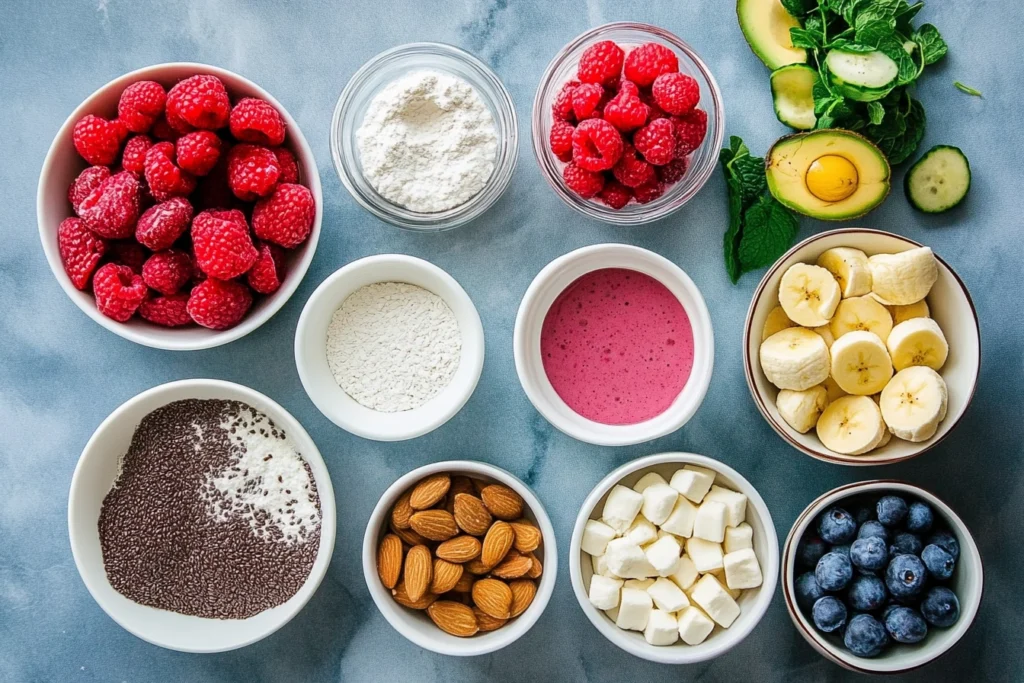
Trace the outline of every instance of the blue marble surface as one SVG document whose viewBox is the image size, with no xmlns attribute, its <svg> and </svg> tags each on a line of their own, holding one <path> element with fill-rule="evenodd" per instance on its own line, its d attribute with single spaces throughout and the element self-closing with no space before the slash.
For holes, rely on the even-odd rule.
<svg viewBox="0 0 1024 683">
<path fill-rule="evenodd" d="M 748 274 L 737 287 L 728 283 L 719 253 L 727 215 L 723 181 L 717 172 L 702 193 L 679 213 L 655 225 L 626 231 L 583 219 L 561 204 L 542 179 L 530 149 L 528 120 L 536 85 L 549 58 L 578 32 L 612 20 L 638 20 L 658 24 L 684 37 L 702 54 L 719 80 L 727 105 L 727 133 L 740 135 L 760 154 L 785 129 L 772 118 L 766 71 L 744 44 L 729 0 L 601 0 L 570 2 L 518 0 L 291 2 L 211 0 L 33 2 L 8 0 L 0 5 L 0 347 L 0 681 L 401 681 L 842 680 L 854 677 L 819 657 L 794 631 L 779 594 L 758 629 L 739 646 L 715 662 L 683 668 L 645 663 L 610 646 L 585 619 L 571 591 L 564 553 L 579 504 L 605 472 L 633 458 L 670 449 L 708 454 L 734 466 L 760 488 L 782 539 L 805 504 L 834 485 L 883 475 L 928 486 L 956 508 L 975 533 L 986 563 L 987 591 L 977 623 L 954 652 L 906 680 L 1019 680 L 1023 677 L 1021 576 L 1024 481 L 1019 470 L 1024 354 L 1020 310 L 1020 155 L 1024 148 L 1019 92 L 1024 76 L 1019 60 L 1024 6 L 1010 0 L 931 2 L 920 17 L 940 26 L 951 53 L 918 87 L 929 116 L 925 147 L 944 142 L 962 147 L 972 160 L 975 184 L 966 205 L 938 218 L 913 213 L 899 191 L 860 224 L 904 234 L 931 245 L 963 276 L 979 308 L 983 341 L 982 375 L 973 405 L 952 438 L 924 457 L 900 466 L 855 470 L 816 462 L 788 447 L 768 428 L 749 397 L 741 366 L 741 326 L 758 274 Z M 262 84 L 289 108 L 313 145 L 325 188 L 324 237 L 306 278 L 288 305 L 260 330 L 226 347 L 195 353 L 162 352 L 130 344 L 90 321 L 67 299 L 51 275 L 38 242 L 34 205 L 38 171 L 55 131 L 78 102 L 108 80 L 143 65 L 174 60 L 202 61 L 232 69 Z M 97 424 L 120 403 L 155 384 L 187 377 L 219 377 L 248 385 L 283 403 L 310 431 L 333 473 L 339 514 L 338 541 L 327 578 L 308 606 L 278 634 L 241 651 L 204 657 L 152 647 L 119 628 L 91 599 L 75 571 L 66 534 L 66 495 L 77 456 Z M 549 260 L 579 246 L 619 240 L 655 250 L 682 266 L 705 292 L 716 331 L 716 368 L 706 402 L 687 427 L 654 443 L 615 449 L 582 445 L 551 428 L 530 406 L 516 379 L 510 343 L 515 312 L 529 281 Z M 563 556 L 551 605 L 531 632 L 503 652 L 466 661 L 421 651 L 394 632 L 372 604 L 358 567 L 362 529 L 379 495 L 399 475 L 418 465 L 457 456 L 500 464 L 528 481 L 548 506 Z M 519 168 L 507 194 L 489 213 L 469 226 L 440 235 L 414 235 L 385 225 L 361 210 L 342 188 L 329 160 L 328 125 L 336 97 L 352 73 L 369 57 L 393 45 L 426 39 L 466 47 L 492 66 L 512 92 L 523 127 Z M 352 259 L 388 251 L 427 257 L 456 276 L 476 302 L 486 330 L 487 356 L 479 389 L 458 416 L 430 435 L 397 445 L 365 441 L 339 430 L 316 410 L 300 386 L 292 358 L 292 337 L 302 305 L 319 282 Z M 982 100 L 952 89 L 957 78 L 985 92 Z M 805 219 L 801 238 L 826 227 Z"/>
</svg>

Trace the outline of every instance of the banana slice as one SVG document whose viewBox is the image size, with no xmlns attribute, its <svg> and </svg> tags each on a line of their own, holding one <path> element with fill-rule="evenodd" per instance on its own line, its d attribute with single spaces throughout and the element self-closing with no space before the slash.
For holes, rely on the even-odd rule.
<svg viewBox="0 0 1024 683">
<path fill-rule="evenodd" d="M 788 318 L 781 306 L 776 306 L 769 312 L 762 330 L 761 342 L 763 342 L 769 337 L 782 330 L 795 326 L 795 323 Z"/>
<path fill-rule="evenodd" d="M 828 347 L 830 347 L 834 343 L 835 339 L 828 325 L 823 325 L 812 329 L 812 331 L 822 337 Z"/>
<path fill-rule="evenodd" d="M 907 305 L 915 303 L 925 298 L 938 277 L 937 262 L 930 247 L 920 247 L 895 254 L 879 254 L 869 257 L 868 262 L 872 277 L 872 292 L 881 303 L 893 305 Z"/>
<path fill-rule="evenodd" d="M 887 309 L 870 296 L 862 296 L 843 299 L 838 306 L 834 315 L 829 324 L 829 329 L 836 340 L 851 331 L 863 330 L 875 333 L 883 342 L 887 339 L 893 326 L 892 317 Z"/>
<path fill-rule="evenodd" d="M 761 366 L 768 380 L 781 389 L 800 391 L 808 389 L 822 382 L 829 374 L 829 351 L 821 337 L 810 330 L 798 327 L 793 327 L 778 332 L 762 342 L 759 353 Z"/>
<path fill-rule="evenodd" d="M 887 445 L 891 441 L 892 435 L 888 428 L 883 419 L 882 424 L 883 433 L 883 437 L 873 450 L 877 450 Z"/>
<path fill-rule="evenodd" d="M 830 350 L 832 358 L 831 375 L 842 389 L 849 394 L 861 396 L 869 396 L 879 392 L 886 386 L 893 374 L 893 366 L 885 345 L 876 334 L 866 331 L 854 331 L 846 334 L 836 340 Z"/>
<path fill-rule="evenodd" d="M 777 397 L 776 403 L 779 413 L 790 426 L 801 434 L 805 433 L 815 426 L 822 412 L 828 405 L 827 392 L 823 386 L 818 385 L 804 391 L 781 390 Z"/>
<path fill-rule="evenodd" d="M 838 284 L 830 272 L 822 267 L 798 263 L 790 267 L 783 276 L 780 283 L 779 296 L 780 304 L 789 318 L 799 325 L 811 328 L 826 324 L 831 318 L 841 298 L 841 292 Z"/>
<path fill-rule="evenodd" d="M 817 434 L 823 445 L 835 452 L 847 455 L 857 455 L 865 453 L 877 447 L 884 437 L 886 431 L 878 405 L 869 396 L 844 396 L 828 405 L 818 420 L 816 427 Z"/>
<path fill-rule="evenodd" d="M 821 386 L 824 387 L 827 393 L 827 397 L 829 402 L 835 401 L 837 399 L 849 395 L 838 384 L 831 375 L 822 382 Z"/>
<path fill-rule="evenodd" d="M 881 392 L 880 407 L 884 421 L 895 436 L 913 442 L 920 442 L 931 438 L 946 415 L 948 402 L 948 392 L 945 380 L 934 370 L 925 366 L 912 366 L 898 372 Z"/>
<path fill-rule="evenodd" d="M 872 282 L 872 276 L 868 264 L 868 258 L 864 252 L 857 249 L 845 247 L 840 247 L 827 250 L 820 255 L 817 261 L 818 265 L 828 270 L 836 279 L 841 289 L 842 298 L 863 296 L 871 292 Z"/>
<path fill-rule="evenodd" d="M 912 318 L 893 327 L 886 344 L 894 367 L 898 372 L 910 366 L 925 366 L 937 371 L 943 367 L 948 355 L 948 344 L 940 327 L 935 321 L 929 318 Z"/>
<path fill-rule="evenodd" d="M 911 304 L 902 306 L 898 305 L 887 307 L 892 316 L 894 325 L 915 318 L 926 318 L 930 317 L 930 310 L 926 300 L 922 299 L 921 301 Z"/>
</svg>

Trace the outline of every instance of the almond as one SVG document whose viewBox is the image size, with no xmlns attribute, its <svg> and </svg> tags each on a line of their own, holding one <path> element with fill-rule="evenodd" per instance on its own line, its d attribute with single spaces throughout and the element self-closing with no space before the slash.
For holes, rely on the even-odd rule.
<svg viewBox="0 0 1024 683">
<path fill-rule="evenodd" d="M 392 524 L 396 527 L 402 529 L 406 529 L 410 528 L 410 518 L 413 512 L 410 502 L 411 492 L 406 492 L 401 496 L 392 509 L 391 516 Z"/>
<path fill-rule="evenodd" d="M 475 478 L 471 478 L 471 484 L 474 490 L 479 497 L 483 489 L 487 487 L 491 483 Z"/>
<path fill-rule="evenodd" d="M 480 632 L 487 632 L 496 630 L 507 624 L 507 619 L 497 619 L 485 613 L 477 607 L 473 610 L 478 622 Z"/>
<path fill-rule="evenodd" d="M 401 581 L 392 591 L 392 595 L 395 601 L 404 606 L 411 609 L 423 610 L 428 608 L 432 603 L 438 599 L 438 596 L 429 592 L 424 594 L 419 600 L 412 600 L 409 595 L 406 589 L 405 583 Z"/>
<path fill-rule="evenodd" d="M 509 619 L 513 596 L 510 587 L 501 580 L 490 578 L 485 578 L 474 583 L 471 591 L 474 604 L 488 615 L 500 619 Z"/>
<path fill-rule="evenodd" d="M 526 554 L 532 561 L 532 566 L 525 576 L 531 579 L 538 579 L 542 574 L 543 568 L 541 562 L 536 555 L 537 554 L 531 552 Z"/>
<path fill-rule="evenodd" d="M 461 593 L 470 593 L 473 583 L 478 579 L 471 573 L 465 570 L 456 584 L 452 589 L 452 592 Z"/>
<path fill-rule="evenodd" d="M 493 520 L 491 514 L 481 500 L 475 496 L 465 493 L 460 493 L 455 496 L 454 503 L 454 518 L 458 526 L 467 533 L 476 536 L 483 536 L 491 526 Z"/>
<path fill-rule="evenodd" d="M 490 571 L 491 567 L 485 564 L 478 558 L 476 558 L 464 564 L 465 571 L 473 575 L 478 576 L 486 574 Z"/>
<path fill-rule="evenodd" d="M 430 549 L 423 545 L 417 545 L 410 549 L 406 557 L 404 573 L 404 583 L 410 599 L 416 601 L 426 594 L 432 580 L 433 564 Z"/>
<path fill-rule="evenodd" d="M 453 477 L 449 493 L 452 497 L 460 493 L 464 493 L 476 495 L 471 479 L 466 476 L 459 475 Z"/>
<path fill-rule="evenodd" d="M 404 544 L 411 546 L 427 544 L 429 541 L 421 536 L 410 528 L 408 529 L 403 529 L 391 524 L 391 531 L 399 537 Z"/>
<path fill-rule="evenodd" d="M 502 521 L 497 521 L 489 529 L 483 541 L 481 553 L 481 562 L 489 567 L 493 567 L 502 561 L 514 542 L 515 533 L 509 523 Z"/>
<path fill-rule="evenodd" d="M 402 568 L 403 550 L 401 538 L 394 534 L 387 534 L 381 540 L 377 555 L 377 568 L 378 574 L 383 584 L 390 589 L 394 588 L 400 577 Z"/>
<path fill-rule="evenodd" d="M 501 563 L 493 568 L 491 573 L 495 576 L 502 579 L 514 579 L 522 577 L 531 569 L 533 563 L 530 558 L 513 550 L 509 552 Z"/>
<path fill-rule="evenodd" d="M 429 509 L 415 512 L 411 518 L 412 529 L 417 533 L 426 538 L 433 541 L 445 541 L 457 535 L 458 529 L 453 516 L 444 510 Z"/>
<path fill-rule="evenodd" d="M 457 536 L 438 545 L 435 552 L 437 557 L 449 562 L 461 564 L 473 560 L 479 556 L 481 551 L 481 542 L 477 539 L 471 536 Z"/>
<path fill-rule="evenodd" d="M 533 580 L 525 579 L 512 581 L 509 585 L 513 598 L 510 610 L 511 617 L 516 617 L 522 614 L 530 605 L 534 599 L 537 591 L 536 585 Z"/>
<path fill-rule="evenodd" d="M 540 544 L 542 540 L 542 535 L 539 529 L 524 518 L 510 523 L 515 533 L 515 538 L 514 545 L 515 549 L 523 553 L 534 551 Z"/>
<path fill-rule="evenodd" d="M 508 487 L 500 484 L 492 484 L 481 490 L 481 497 L 485 506 L 497 519 L 510 520 L 518 519 L 522 514 L 523 500 L 517 493 Z"/>
<path fill-rule="evenodd" d="M 463 567 L 459 564 L 451 563 L 441 559 L 435 559 L 433 566 L 433 575 L 431 584 L 429 589 L 431 593 L 440 594 L 449 592 L 457 585 L 464 573 Z"/>
<path fill-rule="evenodd" d="M 426 478 L 419 482 L 412 490 L 409 502 L 413 510 L 425 510 L 432 507 L 444 497 L 450 487 L 451 481 L 450 476 L 446 473 L 440 473 Z"/>
<path fill-rule="evenodd" d="M 452 635 L 460 637 L 469 637 L 475 635 L 479 630 L 479 626 L 472 608 L 459 602 L 443 600 L 435 602 L 427 608 L 427 614 L 440 629 Z"/>
</svg>

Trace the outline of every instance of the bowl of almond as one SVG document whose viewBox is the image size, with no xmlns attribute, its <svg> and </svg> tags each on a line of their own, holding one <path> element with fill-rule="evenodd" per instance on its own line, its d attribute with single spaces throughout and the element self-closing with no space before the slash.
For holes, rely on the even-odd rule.
<svg viewBox="0 0 1024 683">
<path fill-rule="evenodd" d="M 471 656 L 494 652 L 512 643 L 529 630 L 544 611 L 553 591 L 557 569 L 557 553 L 553 527 L 539 499 L 519 478 L 497 467 L 474 461 L 447 461 L 423 466 L 401 477 L 383 493 L 369 520 L 363 543 L 363 572 L 370 594 L 386 620 L 401 634 L 423 649 L 454 656 Z"/>
</svg>

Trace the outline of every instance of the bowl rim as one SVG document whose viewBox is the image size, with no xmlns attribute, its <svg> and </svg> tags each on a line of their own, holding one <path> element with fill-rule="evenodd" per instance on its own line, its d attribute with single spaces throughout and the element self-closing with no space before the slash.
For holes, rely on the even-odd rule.
<svg viewBox="0 0 1024 683">
<path fill-rule="evenodd" d="M 83 448 L 75 467 L 69 487 L 67 520 L 69 540 L 73 559 L 80 578 L 95 602 L 113 621 L 128 632 L 146 642 L 170 650 L 200 654 L 232 651 L 251 645 L 273 634 L 295 618 L 315 595 L 330 566 L 337 535 L 337 515 L 333 484 L 326 463 L 312 438 L 298 420 L 285 408 L 264 394 L 244 385 L 224 380 L 204 378 L 193 378 L 170 381 L 147 389 L 129 398 L 112 411 L 96 428 Z M 185 648 L 170 645 L 126 623 L 117 610 L 98 592 L 96 583 L 87 577 L 84 561 L 80 556 L 80 539 L 74 532 L 74 511 L 87 454 L 99 448 L 101 435 L 122 419 L 123 415 L 138 404 L 164 394 L 196 387 L 239 394 L 265 406 L 259 409 L 274 420 L 293 423 L 287 426 L 290 432 L 300 434 L 313 446 L 313 450 L 302 454 L 303 460 L 318 462 L 325 474 L 324 481 L 315 481 L 321 504 L 321 542 L 309 574 L 296 594 L 310 586 L 309 594 L 289 610 L 281 614 L 279 620 L 263 632 L 227 647 Z M 225 620 L 226 625 L 235 620 Z"/>
<path fill-rule="evenodd" d="M 296 121 L 282 104 L 268 91 L 253 81 L 233 71 L 205 63 L 184 61 L 156 63 L 133 70 L 109 81 L 89 94 L 69 115 L 57 131 L 48 149 L 39 174 L 36 196 L 36 218 L 44 254 L 55 278 L 70 300 L 90 318 L 106 329 L 127 340 L 146 347 L 174 351 L 191 351 L 212 348 L 232 342 L 256 330 L 276 314 L 290 299 L 303 279 L 315 255 L 321 232 L 323 216 L 323 194 L 316 160 L 313 151 Z M 292 265 L 280 288 L 265 299 L 267 305 L 257 314 L 249 314 L 234 327 L 220 331 L 211 330 L 208 336 L 189 342 L 180 341 L 172 328 L 136 328 L 109 318 L 100 313 L 94 302 L 82 300 L 64 270 L 56 241 L 56 226 L 43 225 L 49 176 L 62 152 L 62 141 L 69 138 L 75 124 L 82 116 L 96 110 L 96 101 L 115 89 L 121 89 L 140 79 L 160 80 L 162 72 L 177 69 L 193 70 L 197 74 L 211 74 L 223 79 L 241 82 L 275 107 L 284 118 L 290 142 L 300 160 L 307 159 L 312 172 L 305 175 L 303 184 L 312 192 L 315 204 L 315 216 L 309 237 L 300 247 L 302 254 Z"/>
<path fill-rule="evenodd" d="M 439 654 L 462 657 L 487 654 L 504 648 L 516 641 L 533 627 L 548 605 L 557 580 L 558 558 L 556 535 L 546 510 L 539 498 L 523 481 L 503 468 L 482 461 L 462 460 L 451 460 L 432 463 L 414 469 L 397 478 L 380 496 L 368 520 L 363 538 L 362 557 L 363 576 L 372 600 L 380 613 L 395 631 L 419 647 Z M 425 636 L 406 626 L 409 611 L 396 603 L 381 582 L 376 569 L 377 545 L 392 505 L 403 493 L 424 477 L 439 472 L 447 472 L 487 477 L 513 488 L 523 499 L 541 531 L 544 547 L 544 564 L 534 600 L 524 613 L 503 628 L 483 635 L 488 637 L 458 638 L 437 630 L 438 637 Z M 389 609 L 396 606 L 401 609 Z"/>
<path fill-rule="evenodd" d="M 781 559 L 778 540 L 770 510 L 757 489 L 748 479 L 726 463 L 704 455 L 681 451 L 652 454 L 627 462 L 610 472 L 597 483 L 582 503 L 575 522 L 569 546 L 569 571 L 572 588 L 578 603 L 590 622 L 610 642 L 630 654 L 646 660 L 666 664 L 692 664 L 716 658 L 724 654 L 744 640 L 757 626 L 767 612 L 774 598 Z M 627 637 L 628 633 L 609 623 L 605 615 L 592 605 L 583 584 L 581 542 L 584 529 L 599 500 L 626 476 L 652 466 L 673 463 L 682 465 L 691 464 L 711 469 L 746 487 L 744 493 L 755 510 L 766 536 L 765 555 L 767 561 L 762 568 L 763 583 L 757 590 L 756 603 L 751 611 L 743 611 L 738 621 L 746 616 L 746 621 L 722 630 L 716 642 L 706 641 L 694 646 L 656 646 Z"/>
<path fill-rule="evenodd" d="M 918 669 L 935 661 L 955 648 L 972 627 L 979 611 L 984 597 L 984 564 L 981 551 L 977 545 L 969 527 L 944 500 L 927 488 L 900 479 L 874 479 L 845 484 L 825 492 L 812 501 L 798 516 L 791 527 L 785 540 L 781 557 L 781 584 L 784 601 L 791 620 L 799 633 L 822 656 L 848 670 L 860 673 L 887 675 L 905 673 Z M 903 491 L 923 498 L 938 508 L 950 526 L 962 531 L 969 554 L 961 546 L 961 558 L 968 556 L 976 559 L 977 579 L 978 584 L 977 599 L 966 608 L 962 603 L 959 622 L 970 616 L 954 640 L 938 653 L 916 664 L 891 670 L 874 667 L 869 663 L 881 661 L 851 656 L 858 664 L 834 653 L 836 648 L 819 637 L 800 617 L 800 611 L 793 598 L 791 585 L 795 578 L 795 571 L 790 571 L 790 560 L 800 539 L 796 537 L 798 528 L 803 526 L 806 531 L 811 519 L 828 505 L 868 491 L 894 489 Z"/>
<path fill-rule="evenodd" d="M 894 456 L 867 461 L 856 461 L 857 456 L 837 456 L 810 448 L 793 438 L 784 427 L 775 420 L 768 409 L 764 398 L 757 389 L 754 377 L 754 359 L 749 350 L 755 312 L 769 282 L 787 260 L 797 252 L 807 246 L 822 239 L 841 234 L 873 234 L 901 240 L 914 247 L 928 246 L 905 236 L 871 228 L 850 227 L 835 229 L 815 234 L 799 242 L 778 259 L 762 278 L 753 294 L 744 325 L 743 342 L 744 371 L 749 391 L 761 415 L 782 439 L 804 454 L 825 462 L 854 467 L 866 467 L 888 465 L 907 461 L 931 450 L 943 442 L 955 429 L 966 415 L 975 395 L 981 370 L 982 354 L 981 328 L 976 306 L 964 282 L 955 270 L 941 256 L 933 252 L 936 259 L 953 277 L 963 294 L 971 311 L 978 340 L 978 361 L 973 373 L 973 380 L 962 411 L 943 433 L 936 438 L 924 443 L 917 451 L 901 456 Z"/>
</svg>

